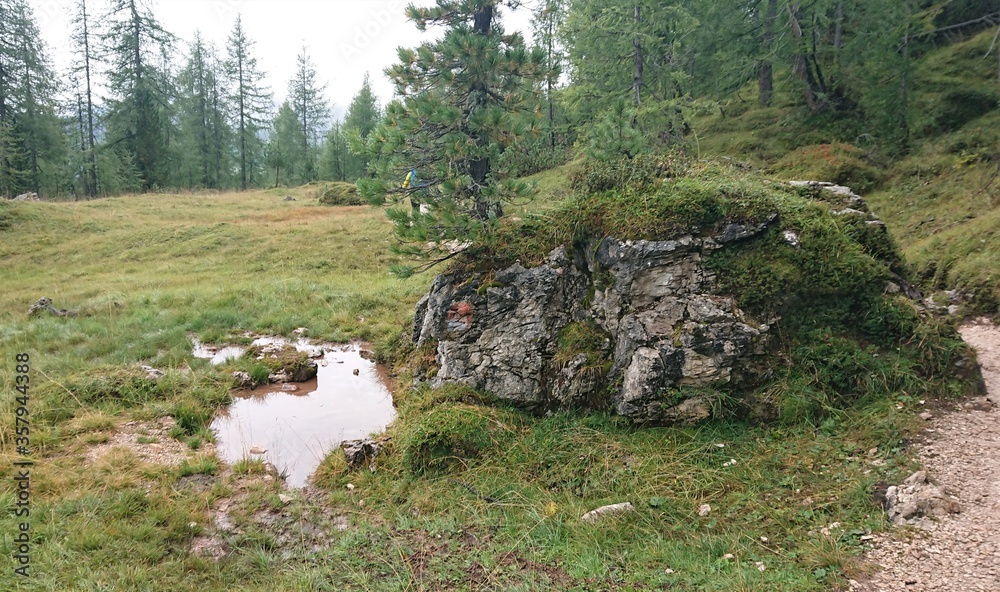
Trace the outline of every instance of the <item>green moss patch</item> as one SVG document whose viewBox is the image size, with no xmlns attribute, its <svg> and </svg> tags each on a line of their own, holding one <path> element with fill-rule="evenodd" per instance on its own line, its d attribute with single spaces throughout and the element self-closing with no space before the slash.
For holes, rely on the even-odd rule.
<svg viewBox="0 0 1000 592">
<path fill-rule="evenodd" d="M 367 203 L 358 193 L 357 187 L 354 183 L 338 182 L 331 182 L 324 185 L 321 189 L 319 195 L 319 203 L 324 205 L 339 206 L 351 206 L 364 205 Z"/>
</svg>

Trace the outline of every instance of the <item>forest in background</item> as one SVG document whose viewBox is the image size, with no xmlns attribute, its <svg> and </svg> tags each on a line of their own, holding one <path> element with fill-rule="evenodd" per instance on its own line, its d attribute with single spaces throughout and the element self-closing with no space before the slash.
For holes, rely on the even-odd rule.
<svg viewBox="0 0 1000 592">
<path fill-rule="evenodd" d="M 928 51 L 1000 24 L 1000 6 L 993 0 L 769 0 L 711 1 L 537 0 L 519 8 L 533 11 L 532 44 L 545 55 L 545 76 L 526 81 L 525 94 L 534 98 L 533 131 L 504 147 L 500 166 L 512 174 L 526 175 L 565 161 L 578 151 L 612 157 L 668 148 L 698 150 L 698 138 L 690 123 L 699 116 L 733 117 L 756 105 L 791 107 L 791 123 L 816 132 L 802 139 L 847 142 L 890 158 L 906 154 L 919 139 L 948 131 L 996 107 L 1000 99 L 1000 49 L 993 43 L 982 59 L 997 68 L 996 84 L 944 85 L 934 108 L 915 104 L 912 87 L 916 63 Z M 75 58 L 69 71 L 55 71 L 27 0 L 0 0 L 0 196 L 34 192 L 46 197 L 91 197 L 150 191 L 249 188 L 300 184 L 318 180 L 354 180 L 368 174 L 369 157 L 357 148 L 382 119 L 384 111 L 365 79 L 342 120 L 335 120 L 307 46 L 301 48 L 285 101 L 277 106 L 254 54 L 254 43 L 237 20 L 223 48 L 207 42 L 199 35 L 183 41 L 159 25 L 153 6 L 141 0 L 113 0 L 105 4 L 76 0 L 73 28 L 66 36 Z"/>
</svg>

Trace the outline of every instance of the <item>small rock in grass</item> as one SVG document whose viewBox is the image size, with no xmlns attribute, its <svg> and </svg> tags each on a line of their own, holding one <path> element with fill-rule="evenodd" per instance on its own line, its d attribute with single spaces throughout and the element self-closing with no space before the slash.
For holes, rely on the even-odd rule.
<svg viewBox="0 0 1000 592">
<path fill-rule="evenodd" d="M 588 523 L 595 523 L 599 518 L 607 516 L 616 515 L 631 511 L 634 509 L 631 503 L 626 502 L 622 503 L 603 506 L 586 513 L 581 517 L 581 521 Z"/>
<path fill-rule="evenodd" d="M 933 419 L 933 414 L 929 412 L 923 412 L 919 414 L 920 418 L 926 421 Z"/>
<path fill-rule="evenodd" d="M 287 504 L 291 502 L 293 498 L 289 496 L 284 494 L 278 494 L 278 496 L 277 496 L 279 500 L 282 504 Z"/>
<path fill-rule="evenodd" d="M 702 504 L 699 508 L 699 516 L 703 517 L 708 515 L 711 511 L 712 507 L 708 504 Z"/>
<path fill-rule="evenodd" d="M 249 451 L 250 454 L 259 455 L 267 453 L 267 449 L 260 446 L 252 446 Z"/>
</svg>

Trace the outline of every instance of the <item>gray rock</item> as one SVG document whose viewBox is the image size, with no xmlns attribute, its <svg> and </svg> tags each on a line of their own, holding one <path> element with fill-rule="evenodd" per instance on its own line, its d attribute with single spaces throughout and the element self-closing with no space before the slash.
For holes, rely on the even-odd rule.
<svg viewBox="0 0 1000 592">
<path fill-rule="evenodd" d="M 236 388 L 252 388 L 254 385 L 254 381 L 249 373 L 242 371 L 234 371 L 232 374 Z"/>
<path fill-rule="evenodd" d="M 593 524 L 601 518 L 623 514 L 634 510 L 633 506 L 629 501 L 624 503 L 614 504 L 603 506 L 590 511 L 585 514 L 580 518 L 582 522 Z"/>
<path fill-rule="evenodd" d="M 345 456 L 345 460 L 348 466 L 352 469 L 362 468 L 367 466 L 372 472 L 375 472 L 375 458 L 382 453 L 384 446 L 389 439 L 385 437 L 375 439 L 367 438 L 343 441 L 340 446 Z M 353 484 L 348 488 L 353 490 Z"/>
<path fill-rule="evenodd" d="M 894 524 L 922 526 L 925 518 L 941 518 L 949 514 L 960 513 L 962 509 L 957 499 L 947 494 L 938 486 L 929 482 L 927 475 L 924 471 L 917 471 L 905 479 L 902 485 L 887 487 L 885 495 L 885 506 L 888 519 Z"/>
<path fill-rule="evenodd" d="M 693 422 L 710 416 L 716 405 L 714 389 L 754 375 L 752 359 L 763 356 L 769 324 L 749 323 L 732 299 L 714 293 L 715 278 L 703 266 L 705 254 L 765 231 L 767 223 L 752 225 L 730 225 L 718 236 L 707 238 L 688 236 L 668 241 L 621 241 L 606 237 L 596 246 L 581 246 L 572 254 L 563 246 L 552 251 L 544 264 L 528 269 L 517 263 L 488 277 L 450 274 L 438 276 L 416 307 L 412 339 L 418 344 L 437 343 L 438 371 L 431 386 L 460 382 L 522 407 L 537 410 L 611 406 L 617 413 L 643 423 Z M 560 334 L 570 323 L 587 323 L 608 335 L 603 347 L 589 357 L 607 361 L 597 369 L 583 354 L 556 362 Z"/>
</svg>

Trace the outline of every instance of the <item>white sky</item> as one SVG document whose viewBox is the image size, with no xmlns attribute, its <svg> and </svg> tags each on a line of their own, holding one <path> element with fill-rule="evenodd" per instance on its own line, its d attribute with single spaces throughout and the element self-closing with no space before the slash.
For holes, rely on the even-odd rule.
<svg viewBox="0 0 1000 592">
<path fill-rule="evenodd" d="M 352 97 L 359 90 L 365 72 L 369 71 L 374 90 L 384 105 L 392 96 L 392 86 L 383 74 L 384 68 L 396 62 L 396 47 L 415 47 L 421 42 L 421 35 L 403 13 L 408 1 L 389 0 L 152 0 L 153 13 L 164 28 L 179 38 L 175 60 L 178 65 L 182 64 L 195 31 L 200 30 L 205 41 L 214 41 L 222 53 L 237 15 L 242 14 L 245 33 L 256 42 L 254 53 L 278 104 L 286 96 L 288 81 L 294 72 L 296 57 L 305 42 L 321 83 L 328 83 L 326 94 L 334 109 L 335 117 L 341 118 Z M 70 65 L 69 37 L 75 0 L 29 0 L 52 58 L 61 74 Z M 515 12 L 502 10 L 508 30 L 520 29 L 530 40 L 529 24 L 532 1 Z M 88 15 L 100 16 L 105 10 L 107 0 L 88 0 Z M 440 29 L 432 29 L 424 36 L 431 38 L 440 36 Z M 416 4 L 431 5 L 432 0 L 417 0 Z"/>
</svg>

